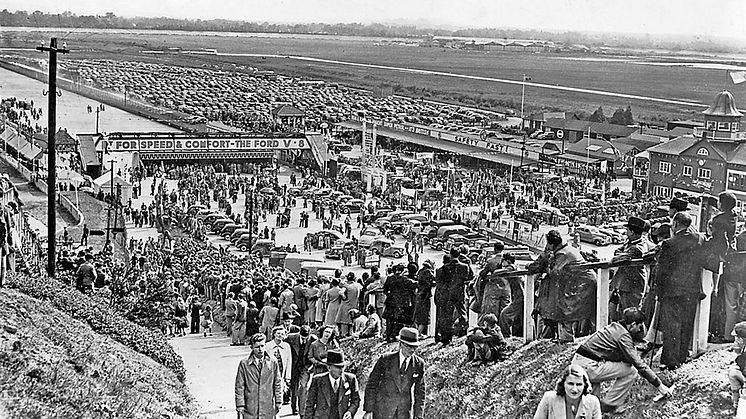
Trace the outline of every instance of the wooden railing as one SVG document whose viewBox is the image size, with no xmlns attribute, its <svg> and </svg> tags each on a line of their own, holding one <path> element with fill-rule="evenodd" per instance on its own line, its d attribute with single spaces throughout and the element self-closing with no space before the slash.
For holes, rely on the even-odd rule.
<svg viewBox="0 0 746 419">
<path fill-rule="evenodd" d="M 595 328 L 599 331 L 609 324 L 610 275 L 612 269 L 621 267 L 640 266 L 649 266 L 652 262 L 651 257 L 647 258 L 609 262 L 597 262 L 574 265 L 569 269 L 592 269 L 597 271 L 596 278 L 597 282 Z M 711 299 L 713 287 L 713 272 L 703 269 L 701 273 L 702 283 L 702 291 L 705 295 L 704 299 L 699 302 L 696 314 L 692 342 L 692 350 L 694 354 L 700 354 L 707 350 Z M 501 273 L 501 276 L 522 276 L 524 280 L 523 335 L 526 344 L 536 339 L 535 325 L 532 316 L 535 306 L 535 284 L 538 274 L 531 274 L 525 270 Z M 436 308 L 433 296 L 431 298 L 430 322 L 427 334 L 434 337 L 436 320 Z M 476 316 L 469 316 L 469 328 L 476 325 Z M 369 295 L 369 303 L 375 306 L 376 302 L 376 295 Z"/>
</svg>

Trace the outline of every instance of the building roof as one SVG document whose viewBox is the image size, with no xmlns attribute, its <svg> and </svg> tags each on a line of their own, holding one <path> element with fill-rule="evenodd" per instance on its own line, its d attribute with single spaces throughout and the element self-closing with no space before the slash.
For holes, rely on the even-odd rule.
<svg viewBox="0 0 746 419">
<path fill-rule="evenodd" d="M 291 105 L 281 105 L 272 110 L 272 115 L 282 117 L 290 117 L 299 116 L 301 117 L 305 115 L 305 112 Z"/>
<path fill-rule="evenodd" d="M 734 148 L 727 153 L 727 161 L 730 163 L 746 166 L 746 143 L 738 143 L 735 148 Z"/>
<path fill-rule="evenodd" d="M 647 150 L 652 153 L 657 153 L 671 155 L 678 155 L 692 146 L 701 140 L 692 136 L 682 136 L 661 144 L 652 147 Z"/>
<path fill-rule="evenodd" d="M 638 132 L 634 132 L 627 137 L 617 138 L 611 141 L 616 145 L 619 144 L 624 144 L 629 145 L 638 149 L 639 150 L 645 150 L 649 148 L 662 143 L 661 137 L 645 134 L 641 134 Z"/>
<path fill-rule="evenodd" d="M 616 144 L 610 145 L 608 140 L 590 138 L 590 139 L 586 138 L 582 140 L 567 146 L 565 152 L 582 157 L 588 157 L 599 160 L 616 161 L 634 147 L 624 144 Z"/>
<path fill-rule="evenodd" d="M 95 148 L 95 139 L 100 135 L 96 134 L 78 134 L 77 136 L 80 142 L 79 149 L 81 159 L 84 168 L 91 166 L 100 166 L 101 162 Z"/>
<path fill-rule="evenodd" d="M 638 130 L 636 127 L 630 127 L 625 125 L 621 125 L 605 123 L 590 122 L 590 129 L 592 133 L 617 137 L 625 137 Z"/>
<path fill-rule="evenodd" d="M 55 146 L 70 145 L 77 145 L 77 141 L 71 136 L 69 134 L 66 129 L 60 128 L 55 136 Z"/>
<path fill-rule="evenodd" d="M 736 107 L 735 100 L 730 92 L 723 90 L 716 95 L 712 105 L 706 110 L 702 112 L 704 115 L 713 116 L 742 117 L 743 115 Z"/>
</svg>

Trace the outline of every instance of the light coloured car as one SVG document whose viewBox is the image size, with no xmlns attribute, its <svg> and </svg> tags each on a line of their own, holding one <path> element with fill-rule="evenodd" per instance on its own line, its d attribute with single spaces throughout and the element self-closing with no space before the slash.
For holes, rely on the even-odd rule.
<svg viewBox="0 0 746 419">
<path fill-rule="evenodd" d="M 379 230 L 372 228 L 368 228 L 360 233 L 359 242 L 359 246 L 364 247 L 369 247 L 374 239 L 385 236 L 382 236 Z"/>
</svg>

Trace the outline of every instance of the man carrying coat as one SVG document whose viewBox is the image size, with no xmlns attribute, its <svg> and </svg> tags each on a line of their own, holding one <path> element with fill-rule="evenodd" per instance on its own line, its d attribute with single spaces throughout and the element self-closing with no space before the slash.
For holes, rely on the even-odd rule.
<svg viewBox="0 0 746 419">
<path fill-rule="evenodd" d="M 235 382 L 235 400 L 239 419 L 264 419 L 274 418 L 281 408 L 282 402 L 282 382 L 279 366 L 274 357 L 265 352 L 265 336 L 258 332 L 249 339 L 252 350 L 250 356 L 240 361 Z"/>
<path fill-rule="evenodd" d="M 415 354 L 420 343 L 417 329 L 406 327 L 399 331 L 399 351 L 381 356 L 376 363 L 369 377 L 365 390 L 365 396 L 364 406 L 365 414 L 364 419 L 424 419 L 424 404 L 425 394 L 424 371 L 424 360 Z"/>
<path fill-rule="evenodd" d="M 313 419 L 353 419 L 359 407 L 360 399 L 358 384 L 355 375 L 343 371 L 346 365 L 343 353 L 339 350 L 329 350 L 326 357 L 321 361 L 328 366 L 328 372 L 313 377 L 309 387 L 306 401 L 304 418 Z"/>
</svg>

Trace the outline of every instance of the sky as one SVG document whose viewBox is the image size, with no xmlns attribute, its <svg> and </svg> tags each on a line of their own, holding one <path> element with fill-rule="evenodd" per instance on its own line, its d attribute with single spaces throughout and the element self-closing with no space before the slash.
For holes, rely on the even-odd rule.
<svg viewBox="0 0 746 419">
<path fill-rule="evenodd" d="M 68 10 L 76 14 L 101 14 L 112 12 L 119 16 L 164 16 L 176 18 L 208 19 L 219 18 L 264 22 L 297 23 L 320 22 L 326 23 L 355 22 L 412 22 L 419 26 L 436 25 L 467 27 L 512 28 L 648 34 L 696 35 L 706 37 L 726 37 L 746 41 L 746 0 L 510 0 L 243 0 L 65 0 L 3 0 L 2 7 L 11 11 L 20 10 L 60 13 Z"/>
</svg>

